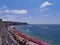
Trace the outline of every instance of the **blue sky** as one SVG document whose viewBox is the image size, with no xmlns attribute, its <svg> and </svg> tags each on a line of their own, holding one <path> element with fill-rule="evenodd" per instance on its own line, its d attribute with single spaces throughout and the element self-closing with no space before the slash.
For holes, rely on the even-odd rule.
<svg viewBox="0 0 60 45">
<path fill-rule="evenodd" d="M 4 19 L 2 20 L 6 20 L 10 21 L 8 20 L 13 21 L 26 22 L 28 22 L 30 24 L 60 24 L 60 7 L 59 3 L 60 5 L 60 0 L 0 0 L 0 18 Z"/>
</svg>

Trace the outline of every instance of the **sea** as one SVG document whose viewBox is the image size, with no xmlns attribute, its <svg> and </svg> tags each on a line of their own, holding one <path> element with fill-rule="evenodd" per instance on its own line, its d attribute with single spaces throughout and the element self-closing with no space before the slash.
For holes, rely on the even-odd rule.
<svg viewBox="0 0 60 45">
<path fill-rule="evenodd" d="M 15 28 L 19 31 L 27 35 L 40 41 L 46 42 L 48 45 L 60 45 L 60 24 L 31 24 L 27 25 L 16 25 Z"/>
</svg>

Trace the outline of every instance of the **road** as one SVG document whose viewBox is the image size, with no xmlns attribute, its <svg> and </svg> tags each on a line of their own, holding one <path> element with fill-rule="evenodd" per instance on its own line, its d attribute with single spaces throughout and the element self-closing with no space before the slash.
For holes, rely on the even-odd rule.
<svg viewBox="0 0 60 45">
<path fill-rule="evenodd" d="M 3 40 L 2 38 L 3 42 L 3 45 L 16 45 L 13 41 L 8 33 L 8 31 L 6 27 L 3 27 L 2 30 Z"/>
</svg>

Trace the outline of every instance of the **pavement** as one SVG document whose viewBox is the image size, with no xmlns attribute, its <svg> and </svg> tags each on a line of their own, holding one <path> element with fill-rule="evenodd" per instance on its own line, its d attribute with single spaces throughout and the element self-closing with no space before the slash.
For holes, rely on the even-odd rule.
<svg viewBox="0 0 60 45">
<path fill-rule="evenodd" d="M 0 45 L 2 45 L 1 39 L 1 35 L 0 38 Z"/>
<path fill-rule="evenodd" d="M 2 41 L 1 38 L 2 40 L 1 33 L 1 28 L 0 30 L 0 45 L 2 45 Z"/>
<path fill-rule="evenodd" d="M 16 45 L 13 41 L 8 33 L 8 31 L 6 27 L 3 27 L 2 30 L 2 41 L 3 45 Z"/>
</svg>

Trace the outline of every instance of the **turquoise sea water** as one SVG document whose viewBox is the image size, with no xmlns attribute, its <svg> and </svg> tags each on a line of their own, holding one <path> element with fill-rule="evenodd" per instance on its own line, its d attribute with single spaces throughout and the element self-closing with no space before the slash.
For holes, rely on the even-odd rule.
<svg viewBox="0 0 60 45">
<path fill-rule="evenodd" d="M 19 31 L 24 33 L 25 34 L 37 39 L 38 40 L 45 42 L 49 43 L 47 44 L 50 45 L 60 45 L 60 25 L 18 25 L 16 26 L 15 26 L 18 31 L 19 29 Z"/>
</svg>

